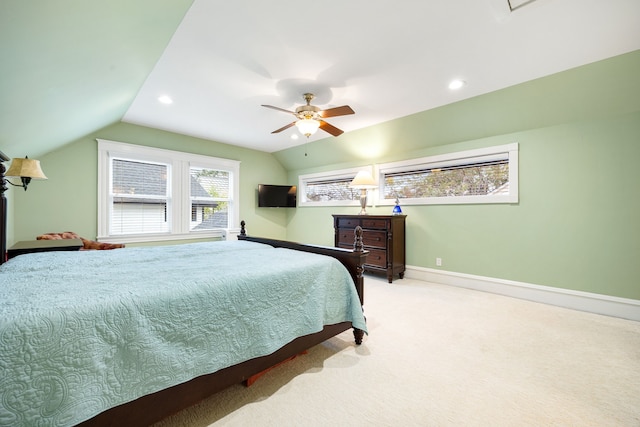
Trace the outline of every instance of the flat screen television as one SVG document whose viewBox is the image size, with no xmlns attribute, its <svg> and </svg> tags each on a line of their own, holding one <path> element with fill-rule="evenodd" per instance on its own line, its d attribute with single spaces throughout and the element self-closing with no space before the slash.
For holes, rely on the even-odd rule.
<svg viewBox="0 0 640 427">
<path fill-rule="evenodd" d="M 279 185 L 259 184 L 258 189 L 258 207 L 271 207 L 292 208 L 296 208 L 296 202 L 297 190 L 296 186 L 290 185 Z"/>
</svg>

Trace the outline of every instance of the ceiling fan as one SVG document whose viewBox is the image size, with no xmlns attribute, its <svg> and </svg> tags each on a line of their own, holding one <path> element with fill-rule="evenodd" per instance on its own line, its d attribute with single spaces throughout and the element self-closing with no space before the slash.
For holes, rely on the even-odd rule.
<svg viewBox="0 0 640 427">
<path fill-rule="evenodd" d="M 305 93 L 303 96 L 307 104 L 296 108 L 295 112 L 269 105 L 263 105 L 261 106 L 292 114 L 297 118 L 297 120 L 270 133 L 278 133 L 295 125 L 301 133 L 308 137 L 315 133 L 319 128 L 329 133 L 334 136 L 338 136 L 345 132 L 323 120 L 325 118 L 353 114 L 355 113 L 352 108 L 347 105 L 331 108 L 324 110 L 310 104 L 315 96 L 310 93 Z"/>
</svg>

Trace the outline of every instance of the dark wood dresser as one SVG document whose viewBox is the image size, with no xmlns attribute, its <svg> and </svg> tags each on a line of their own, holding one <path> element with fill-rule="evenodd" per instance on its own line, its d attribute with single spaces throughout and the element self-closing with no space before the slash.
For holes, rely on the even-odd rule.
<svg viewBox="0 0 640 427">
<path fill-rule="evenodd" d="M 364 248 L 369 251 L 365 266 L 365 271 L 385 273 L 390 284 L 396 274 L 402 280 L 406 268 L 405 259 L 405 215 L 334 215 L 335 246 L 353 249 L 354 235 L 354 228 L 359 225 L 363 230 L 363 238 Z"/>
</svg>

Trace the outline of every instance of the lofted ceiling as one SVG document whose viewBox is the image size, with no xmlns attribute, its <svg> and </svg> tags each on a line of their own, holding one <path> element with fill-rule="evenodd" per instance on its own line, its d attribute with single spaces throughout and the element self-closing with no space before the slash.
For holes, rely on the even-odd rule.
<svg viewBox="0 0 640 427">
<path fill-rule="evenodd" d="M 239 0 L 234 1 L 204 0 L 73 0 L 2 0 L 0 8 L 0 150 L 11 156 L 38 156 L 116 122 L 123 121 L 273 153 L 308 141 L 293 127 L 275 135 L 270 132 L 293 121 L 294 117 L 260 105 L 268 104 L 291 110 L 304 103 L 302 96 L 307 91 L 317 95 L 313 103 L 324 109 L 349 104 L 356 114 L 326 120 L 348 132 L 496 90 L 617 55 L 640 49 L 640 2 L 636 0 L 551 0 L 519 1 L 497 0 L 414 1 L 367 0 L 311 2 Z M 447 87 L 454 78 L 465 80 L 466 85 L 454 92 Z M 320 130 L 308 140 L 332 137 Z M 169 105 L 158 102 L 162 94 L 174 100 Z"/>
</svg>

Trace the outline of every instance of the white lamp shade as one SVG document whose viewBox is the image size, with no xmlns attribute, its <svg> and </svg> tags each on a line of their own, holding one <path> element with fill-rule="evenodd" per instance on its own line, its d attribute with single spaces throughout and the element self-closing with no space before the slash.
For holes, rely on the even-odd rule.
<svg viewBox="0 0 640 427">
<path fill-rule="evenodd" d="M 40 166 L 40 162 L 37 160 L 25 158 L 14 158 L 8 170 L 6 171 L 5 176 L 10 177 L 22 177 L 34 179 L 48 179 L 43 172 Z"/>
<path fill-rule="evenodd" d="M 372 189 L 377 187 L 376 183 L 370 172 L 364 170 L 360 170 L 349 185 L 350 187 L 358 189 Z"/>
<path fill-rule="evenodd" d="M 304 135 L 308 137 L 316 132 L 320 125 L 320 123 L 318 120 L 310 119 L 301 119 L 296 122 L 296 126 L 300 132 Z"/>
</svg>

